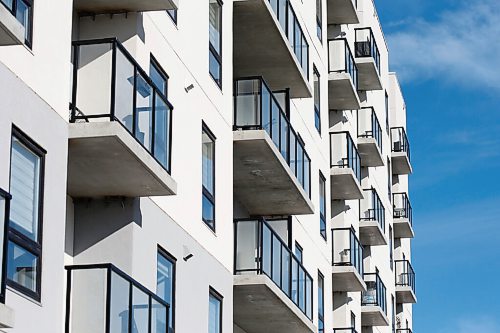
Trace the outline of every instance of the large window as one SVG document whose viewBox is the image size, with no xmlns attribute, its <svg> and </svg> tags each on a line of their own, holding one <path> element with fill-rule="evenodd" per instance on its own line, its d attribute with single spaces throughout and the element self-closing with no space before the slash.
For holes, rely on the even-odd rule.
<svg viewBox="0 0 500 333">
<path fill-rule="evenodd" d="M 0 1 L 16 18 L 25 28 L 25 43 L 28 47 L 32 47 L 32 40 L 33 8 L 33 0 L 0 0 Z"/>
<path fill-rule="evenodd" d="M 220 87 L 222 87 L 222 3 L 218 0 L 209 0 L 209 72 L 212 77 L 218 85 Z"/>
<path fill-rule="evenodd" d="M 222 333 L 222 296 L 214 290 L 215 289 L 210 288 L 209 295 L 209 314 L 208 333 Z"/>
<path fill-rule="evenodd" d="M 326 180 L 320 171 L 319 184 L 319 188 L 320 194 L 319 192 L 320 210 L 320 233 L 322 237 L 326 240 L 326 186 Z"/>
<path fill-rule="evenodd" d="M 317 36 L 321 42 L 322 40 L 322 0 L 316 0 L 316 14 L 317 32 Z"/>
<path fill-rule="evenodd" d="M 321 126 L 320 105 L 320 77 L 319 73 L 316 68 L 315 66 L 313 71 L 314 87 L 314 104 L 315 122 L 315 126 L 319 133 L 321 134 Z"/>
<path fill-rule="evenodd" d="M 202 203 L 202 220 L 215 232 L 215 137 L 205 125 L 203 125 L 202 130 L 202 190 L 203 194 Z"/>
<path fill-rule="evenodd" d="M 163 249 L 159 248 L 157 258 L 157 295 L 169 304 L 169 324 L 168 333 L 174 332 L 175 322 L 175 271 L 176 259 Z"/>
<path fill-rule="evenodd" d="M 13 128 L 11 155 L 11 166 L 10 189 L 12 196 L 8 236 L 7 259 L 7 282 L 10 286 L 36 300 L 40 301 L 41 283 L 42 222 L 44 161 L 45 151 L 18 130 Z"/>
<path fill-rule="evenodd" d="M 318 332 L 320 333 L 324 333 L 324 276 L 318 270 Z"/>
</svg>

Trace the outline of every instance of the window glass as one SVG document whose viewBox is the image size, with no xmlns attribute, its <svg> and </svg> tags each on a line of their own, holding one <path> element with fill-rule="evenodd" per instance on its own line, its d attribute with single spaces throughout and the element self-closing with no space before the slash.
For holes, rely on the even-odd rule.
<svg viewBox="0 0 500 333">
<path fill-rule="evenodd" d="M 202 183 L 203 187 L 202 210 L 202 216 L 203 220 L 211 229 L 215 230 L 215 186 L 214 182 L 215 154 L 215 144 L 214 137 L 209 133 L 207 129 L 203 128 L 202 133 Z"/>
<path fill-rule="evenodd" d="M 320 192 L 319 196 L 320 206 L 320 233 L 322 237 L 326 239 L 326 181 L 323 175 L 320 172 L 320 180 L 319 184 Z"/>
<path fill-rule="evenodd" d="M 37 268 L 39 264 L 37 256 L 11 241 L 8 242 L 7 272 L 7 277 L 8 279 L 29 290 L 36 292 L 37 288 Z"/>
<path fill-rule="evenodd" d="M 169 15 L 174 22 L 176 24 L 177 24 L 177 20 L 178 10 L 176 9 L 170 9 L 172 10 L 167 10 L 168 15 Z"/>
<path fill-rule="evenodd" d="M 157 295 L 170 305 L 169 310 L 169 333 L 174 332 L 174 319 L 173 312 L 175 305 L 174 287 L 175 275 L 175 260 L 165 255 L 160 251 L 157 257 Z"/>
<path fill-rule="evenodd" d="M 318 272 L 318 331 L 319 333 L 323 333 L 324 331 L 324 278 L 322 274 Z"/>
<path fill-rule="evenodd" d="M 159 66 L 153 59 L 151 59 L 150 64 L 150 77 L 153 83 L 160 92 L 165 96 L 167 96 L 167 90 L 168 78 L 167 76 Z"/>
<path fill-rule="evenodd" d="M 210 42 L 213 47 L 218 54 L 222 53 L 221 52 L 221 35 L 222 13 L 222 8 L 220 4 L 217 0 L 210 0 L 209 5 L 209 30 Z"/>
<path fill-rule="evenodd" d="M 221 320 L 222 302 L 220 298 L 212 292 L 210 292 L 209 299 L 209 322 L 208 333 L 221 333 L 222 331 Z"/>
<path fill-rule="evenodd" d="M 314 82 L 314 100 L 315 122 L 315 126 L 317 130 L 321 133 L 320 104 L 320 76 L 316 68 L 314 68 L 313 76 Z"/>
</svg>

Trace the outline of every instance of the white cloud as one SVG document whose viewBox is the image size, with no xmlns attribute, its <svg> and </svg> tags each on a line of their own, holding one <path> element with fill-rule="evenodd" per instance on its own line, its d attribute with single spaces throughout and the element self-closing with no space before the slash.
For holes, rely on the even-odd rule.
<svg viewBox="0 0 500 333">
<path fill-rule="evenodd" d="M 500 90 L 500 0 L 478 0 L 473 2 L 467 1 L 465 5 L 453 11 L 445 11 L 436 21 L 429 21 L 422 19 L 417 19 L 406 24 L 404 29 L 386 36 L 391 50 L 391 64 L 403 80 L 423 80 L 431 78 L 445 79 L 450 82 L 473 87 L 477 86 Z"/>
<path fill-rule="evenodd" d="M 490 317 L 486 316 L 479 316 L 464 319 L 463 318 L 459 319 L 454 323 L 448 327 L 441 330 L 440 333 L 469 333 L 473 332 L 488 333 L 496 333 L 500 332 L 500 323 L 496 320 Z"/>
</svg>

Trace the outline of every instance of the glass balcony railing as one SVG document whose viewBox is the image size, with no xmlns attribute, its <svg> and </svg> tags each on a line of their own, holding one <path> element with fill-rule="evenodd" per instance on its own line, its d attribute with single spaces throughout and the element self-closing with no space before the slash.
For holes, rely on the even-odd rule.
<svg viewBox="0 0 500 333">
<path fill-rule="evenodd" d="M 309 68 L 308 64 L 309 56 L 309 46 L 302 29 L 298 21 L 297 16 L 289 0 L 268 0 L 274 13 L 276 16 L 282 29 L 289 41 L 291 47 L 306 77 L 309 77 Z"/>
<path fill-rule="evenodd" d="M 308 318 L 312 320 L 313 306 L 313 280 L 311 276 L 305 269 L 298 258 L 291 251 L 286 244 L 264 219 L 239 220 L 235 221 L 235 275 L 267 275 L 283 292 Z"/>
<path fill-rule="evenodd" d="M 118 121 L 170 174 L 171 166 L 171 149 L 172 115 L 173 106 L 168 102 L 164 92 L 159 90 L 148 75 L 137 63 L 120 42 L 112 38 L 99 40 L 79 41 L 73 43 L 73 84 L 70 122 L 91 122 Z"/>
<path fill-rule="evenodd" d="M 361 183 L 361 161 L 360 156 L 352 138 L 348 132 L 334 132 L 330 134 L 330 147 L 331 151 L 330 158 L 330 163 L 331 167 L 348 168 L 352 169 L 359 183 Z"/>
<path fill-rule="evenodd" d="M 410 147 L 407 135 L 405 129 L 402 127 L 394 127 L 390 129 L 392 130 L 391 131 L 392 152 L 403 152 L 407 154 L 408 158 L 409 160 L 410 158 Z"/>
<path fill-rule="evenodd" d="M 385 234 L 385 209 L 379 196 L 375 189 L 364 189 L 364 198 L 360 200 L 360 221 L 376 221 L 384 232 Z"/>
<path fill-rule="evenodd" d="M 0 231 L 1 236 L 0 239 L 3 239 L 2 244 L 6 243 L 7 235 L 7 229 L 6 227 L 9 222 L 10 206 L 11 195 L 7 192 L 0 188 Z M 4 270 L 0 270 L 0 303 L 5 303 L 6 285 L 6 278 Z M 5 257 L 4 248 L 0 246 L 0 264 L 4 268 Z"/>
<path fill-rule="evenodd" d="M 363 58 L 370 57 L 374 59 L 379 75 L 380 73 L 380 53 L 371 28 L 359 28 L 355 30 L 355 49 L 356 57 Z"/>
<path fill-rule="evenodd" d="M 385 314 L 387 314 L 387 299 L 386 288 L 380 277 L 378 273 L 364 273 L 364 280 L 367 286 L 367 291 L 362 293 L 362 306 L 376 306 L 380 307 Z"/>
<path fill-rule="evenodd" d="M 236 80 L 234 90 L 234 130 L 264 130 L 267 132 L 296 177 L 310 198 L 311 194 L 310 182 L 311 180 L 311 160 L 306 152 L 304 143 L 300 137 L 295 131 L 291 125 L 284 108 L 288 102 L 283 92 L 272 92 L 262 77 L 255 78 L 247 78 Z"/>
<path fill-rule="evenodd" d="M 363 256 L 363 248 L 358 238 L 357 237 L 353 228 L 340 228 L 338 229 L 332 229 L 332 248 L 333 266 L 351 266 L 355 268 L 362 277 L 364 273 Z"/>
<path fill-rule="evenodd" d="M 354 328 L 335 328 L 337 329 L 333 329 L 333 333 L 358 333 L 358 331 Z"/>
<path fill-rule="evenodd" d="M 363 108 L 360 110 L 358 110 L 358 137 L 363 138 L 371 138 L 375 139 L 380 150 L 382 153 L 382 129 L 379 122 L 378 118 L 374 109 L 370 107 L 371 108 Z"/>
<path fill-rule="evenodd" d="M 405 193 L 394 193 L 393 196 L 393 218 L 397 219 L 401 219 L 405 218 L 409 220 L 410 225 L 413 226 L 412 221 L 412 208 L 407 194 Z"/>
<path fill-rule="evenodd" d="M 91 332 L 95 333 L 116 332 L 140 332 L 167 333 L 169 320 L 168 315 L 170 305 L 120 270 L 111 264 L 96 264 L 94 265 L 79 265 L 66 267 L 67 273 L 67 298 L 66 333 L 78 333 Z"/>
<path fill-rule="evenodd" d="M 343 38 L 337 38 L 328 40 L 329 60 L 329 72 L 348 73 L 353 81 L 353 84 L 356 90 L 358 89 L 358 71 L 357 66 L 355 62 L 354 57 L 349 46 L 347 39 Z"/>
<path fill-rule="evenodd" d="M 396 286 L 409 287 L 415 292 L 415 273 L 413 268 L 411 264 L 408 260 L 395 260 L 394 262 L 395 264 Z"/>
</svg>

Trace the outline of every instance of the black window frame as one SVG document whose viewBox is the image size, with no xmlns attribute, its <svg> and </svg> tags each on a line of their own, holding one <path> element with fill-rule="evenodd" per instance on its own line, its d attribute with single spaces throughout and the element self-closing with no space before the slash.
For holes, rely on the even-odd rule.
<svg viewBox="0 0 500 333">
<path fill-rule="evenodd" d="M 151 78 L 151 67 L 154 67 L 157 72 L 162 76 L 165 81 L 165 91 L 161 91 L 160 87 L 155 87 L 158 89 L 157 90 L 163 93 L 164 97 L 168 100 L 169 80 L 169 76 L 167 73 L 156 58 L 155 58 L 153 54 L 151 52 L 150 57 L 150 68 L 149 77 Z M 152 82 L 155 86 L 155 82 L 151 79 Z"/>
<path fill-rule="evenodd" d="M 394 269 L 394 234 L 393 229 L 391 225 L 389 225 L 389 251 L 390 268 L 392 272 Z"/>
<path fill-rule="evenodd" d="M 202 137 L 204 132 L 213 142 L 213 162 L 212 167 L 213 189 L 213 194 L 203 185 L 203 178 L 202 181 L 202 203 L 203 201 L 203 197 L 207 198 L 211 202 L 213 206 L 213 227 L 210 222 L 205 219 L 203 215 L 203 205 L 202 208 L 202 219 L 206 226 L 208 226 L 215 234 L 216 230 L 216 168 L 216 137 L 206 124 L 202 121 Z M 202 153 L 202 170 L 203 168 L 203 151 Z M 203 148 L 203 141 L 202 143 L 202 150 Z M 203 176 L 203 169 L 202 171 L 202 178 Z"/>
<path fill-rule="evenodd" d="M 299 260 L 300 264 L 303 264 L 303 248 L 296 240 L 295 245 L 295 249 L 294 254 Z M 298 251 L 300 254 L 300 256 L 298 255 L 297 254 Z"/>
<path fill-rule="evenodd" d="M 390 128 L 389 113 L 389 96 L 386 90 L 385 91 L 385 105 L 386 123 L 386 131 L 388 135 L 390 132 Z"/>
<path fill-rule="evenodd" d="M 323 40 L 322 36 L 323 32 L 322 18 L 323 12 L 323 0 L 316 0 L 316 11 L 317 37 L 322 44 Z"/>
<path fill-rule="evenodd" d="M 29 27 L 28 34 L 29 38 L 26 38 L 26 34 L 24 37 L 24 43 L 28 48 L 32 49 L 33 39 L 33 33 L 34 11 L 34 0 L 12 0 L 12 9 L 7 6 L 2 0 L 0 0 L 1 5 L 3 5 L 14 17 L 26 30 L 26 27 L 18 20 L 17 16 L 17 12 L 18 2 L 22 2 L 27 5 L 30 9 L 30 14 Z"/>
<path fill-rule="evenodd" d="M 45 159 L 47 152 L 26 134 L 14 125 L 12 128 L 10 153 L 12 157 L 13 141 L 14 137 L 33 153 L 40 158 L 39 176 L 38 211 L 37 240 L 34 241 L 13 228 L 10 227 L 10 218 L 8 222 L 8 236 L 5 242 L 9 243 L 11 242 L 17 246 L 22 248 L 37 258 L 36 275 L 35 284 L 36 282 L 36 290 L 34 291 L 21 285 L 15 281 L 10 280 L 6 274 L 6 282 L 8 286 L 34 300 L 38 302 L 41 302 L 42 268 L 42 255 L 44 200 L 45 168 Z M 9 187 L 11 186 L 12 168 L 12 160 L 10 160 Z M 4 254 L 7 256 L 5 261 L 8 268 L 8 251 Z"/>
<path fill-rule="evenodd" d="M 4 240 L 3 244 L 0 244 L 3 250 L 3 254 L 2 259 L 0 263 L 2 272 L 2 277 L 0 281 L 0 303 L 5 304 L 6 298 L 7 275 L 7 271 L 8 241 L 7 243 L 8 235 L 8 227 L 10 216 L 10 203 L 12 196 L 6 191 L 0 188 L 0 197 L 2 197 L 5 203 L 4 210 L 4 216 L 0 216 L 0 219 L 3 219 L 4 223 L 3 230 L 1 228 L 0 230 L 3 234 Z"/>
<path fill-rule="evenodd" d="M 321 83 L 321 77 L 315 65 L 313 65 L 313 100 L 314 108 L 315 122 L 314 120 L 315 127 L 319 134 L 321 135 L 321 129 L 322 125 L 321 118 L 321 87 L 320 89 Z M 317 83 L 318 89 L 314 89 L 315 81 L 315 80 L 317 76 L 318 85 Z M 318 104 L 317 106 L 316 102 L 316 95 L 317 93 Z M 318 121 L 315 120 L 317 119 Z"/>
<path fill-rule="evenodd" d="M 177 27 L 178 19 L 178 9 L 169 9 L 171 10 L 166 10 L 166 11 L 168 15 L 171 19 L 175 26 L 176 25 Z"/>
<path fill-rule="evenodd" d="M 210 70 L 210 62 L 209 65 L 209 72 L 210 76 L 222 91 L 222 72 L 223 74 L 222 65 L 222 55 L 223 43 L 222 39 L 223 33 L 223 4 L 222 0 L 212 0 L 217 2 L 220 7 L 220 23 L 219 21 L 220 28 L 219 35 L 220 51 L 220 55 L 219 53 L 212 44 L 209 37 L 209 63 L 211 54 L 219 64 L 219 79 L 216 79 Z M 210 22 L 209 23 L 209 32 L 210 30 Z M 209 7 L 210 5 L 210 0 L 209 1 Z M 210 21 L 210 17 L 209 20 Z"/>
<path fill-rule="evenodd" d="M 325 319 L 324 313 L 325 309 L 325 284 L 324 275 L 318 270 L 318 333 L 324 333 L 325 329 L 324 327 Z M 322 285 L 321 290 L 321 296 L 319 292 L 320 290 L 320 282 L 322 282 L 321 285 Z M 320 323 L 324 324 L 323 325 L 323 329 L 320 328 Z M 322 308 L 323 312 L 323 313 L 320 312 L 320 308 Z M 322 307 L 319 306 L 320 305 L 319 301 L 321 301 Z"/>
<path fill-rule="evenodd" d="M 157 266 L 158 264 L 158 255 L 164 258 L 168 261 L 172 263 L 173 268 L 172 273 L 172 302 L 167 302 L 167 300 L 163 300 L 166 302 L 169 304 L 169 310 L 171 310 L 171 317 L 170 314 L 168 322 L 172 327 L 172 332 L 175 332 L 175 315 L 176 293 L 176 285 L 177 263 L 177 259 L 170 253 L 161 246 L 159 244 L 157 247 Z M 158 293 L 158 289 L 156 293 L 160 298 L 162 297 Z M 171 327 L 167 327 L 167 332 L 170 333 L 169 328 Z M 157 267 L 157 273 L 158 271 L 158 265 Z M 157 283 L 158 286 L 158 280 Z"/>
<path fill-rule="evenodd" d="M 220 328 L 218 333 L 222 333 L 223 331 L 223 300 L 224 298 L 221 293 L 219 293 L 216 289 L 211 286 L 209 286 L 209 299 L 210 301 L 210 297 L 214 297 L 216 299 L 220 302 L 219 321 L 219 328 Z"/>
<path fill-rule="evenodd" d="M 320 190 L 319 200 L 323 201 L 324 212 L 321 211 L 321 202 L 319 211 L 320 215 L 320 234 L 325 241 L 327 240 L 327 224 L 326 213 L 327 209 L 326 204 L 327 204 L 326 195 L 326 179 L 322 173 L 323 172 L 319 171 L 319 188 L 320 186 L 319 192 Z M 323 198 L 321 198 L 321 192 L 322 190 L 324 194 Z M 324 224 L 324 231 L 323 233 L 322 227 Z"/>
</svg>

